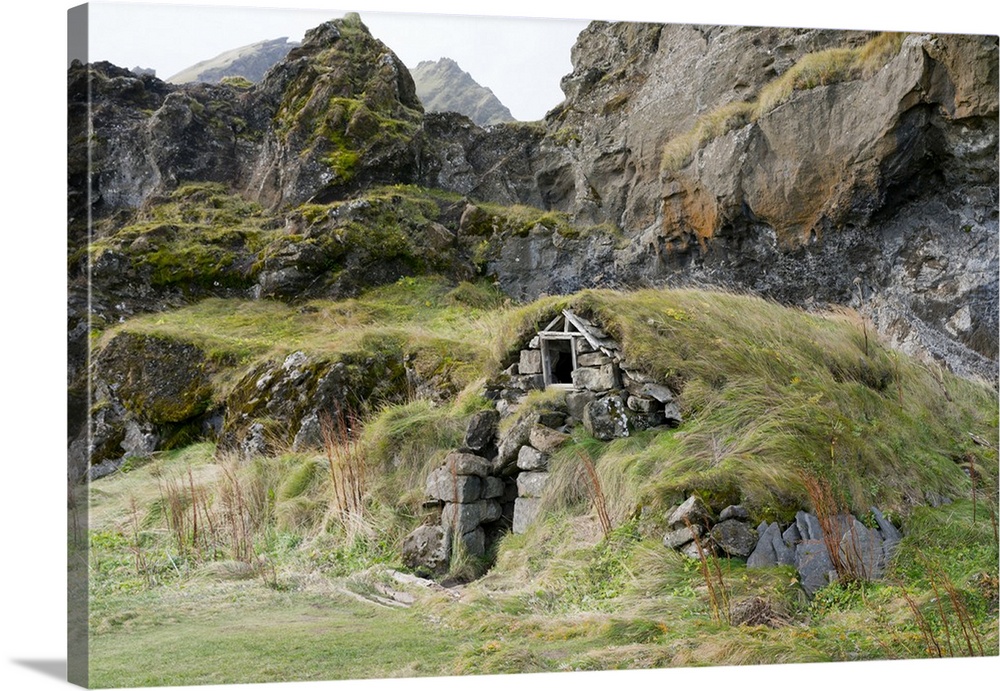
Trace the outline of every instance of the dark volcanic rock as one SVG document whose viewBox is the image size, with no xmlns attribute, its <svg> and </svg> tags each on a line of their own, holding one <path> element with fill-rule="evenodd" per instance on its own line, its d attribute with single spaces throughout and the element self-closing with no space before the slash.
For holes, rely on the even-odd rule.
<svg viewBox="0 0 1000 691">
<path fill-rule="evenodd" d="M 714 526 L 710 532 L 711 537 L 716 545 L 729 555 L 744 558 L 750 556 L 757 542 L 757 533 L 743 522 L 735 519 L 731 519 L 722 521 Z"/>
<path fill-rule="evenodd" d="M 95 362 L 96 392 L 98 401 L 118 400 L 129 415 L 135 419 L 151 423 L 181 422 L 197 416 L 207 409 L 211 396 L 208 365 L 205 354 L 194 345 L 153 336 L 124 332 L 114 337 L 98 355 Z"/>
<path fill-rule="evenodd" d="M 782 538 L 779 525 L 775 522 L 758 528 L 758 541 L 747 561 L 747 568 L 767 567 L 779 565 L 793 565 L 795 552 Z"/>
<path fill-rule="evenodd" d="M 568 239 L 544 228 L 507 238 L 490 253 L 488 268 L 511 294 L 522 299 L 596 286 L 625 287 L 651 283 L 708 284 L 753 291 L 792 304 L 840 303 L 863 309 L 880 330 L 904 350 L 943 361 L 961 375 L 996 379 L 998 282 L 997 159 L 997 37 L 911 35 L 881 65 L 837 83 L 792 92 L 787 101 L 694 148 L 691 155 L 664 167 L 664 145 L 690 131 L 698 117 L 720 107 L 758 98 L 763 86 L 785 72 L 804 54 L 832 47 L 858 47 L 873 34 L 860 32 L 594 23 L 582 33 L 573 52 L 574 72 L 563 81 L 567 101 L 547 115 L 545 137 L 527 160 L 535 170 L 536 191 L 546 208 L 569 212 L 579 225 L 606 224 L 623 230 L 627 243 L 591 233 Z"/>
<path fill-rule="evenodd" d="M 291 354 L 280 362 L 268 362 L 253 368 L 235 387 L 225 401 L 227 415 L 219 437 L 220 448 L 240 449 L 250 434 L 261 441 L 253 447 L 260 454 L 293 442 L 300 448 L 320 445 L 322 438 L 322 426 L 327 425 L 333 431 L 352 424 L 352 416 L 368 407 L 402 400 L 408 389 L 400 344 L 391 341 L 367 343 L 368 349 L 344 354 L 335 359 L 311 357 L 300 351 Z"/>
<path fill-rule="evenodd" d="M 495 410 L 492 409 L 476 413 L 469 421 L 464 439 L 464 446 L 476 452 L 482 452 L 495 445 L 499 419 L 499 413 Z"/>
<path fill-rule="evenodd" d="M 85 427 L 72 445 L 76 450 L 71 457 L 75 474 L 88 465 L 119 458 L 126 454 L 144 455 L 161 448 L 168 448 L 192 441 L 201 426 L 200 416 L 209 408 L 211 400 L 210 368 L 205 354 L 194 345 L 164 338 L 126 332 L 117 335 L 95 356 L 93 366 L 93 388 L 94 404 L 90 412 L 90 436 L 88 441 Z"/>
<path fill-rule="evenodd" d="M 415 179 L 418 133 L 423 112 L 410 72 L 390 49 L 373 37 L 355 13 L 326 23 L 307 32 L 301 45 L 290 52 L 251 93 L 261 110 L 273 113 L 273 125 L 263 137 L 247 188 L 267 207 L 339 200 L 363 186 L 380 183 L 410 182 Z"/>
</svg>

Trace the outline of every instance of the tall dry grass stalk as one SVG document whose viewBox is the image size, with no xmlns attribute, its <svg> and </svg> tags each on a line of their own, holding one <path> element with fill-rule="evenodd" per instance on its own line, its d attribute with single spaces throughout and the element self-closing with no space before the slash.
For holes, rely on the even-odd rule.
<svg viewBox="0 0 1000 691">
<path fill-rule="evenodd" d="M 865 566 L 866 562 L 855 531 L 848 526 L 849 537 L 846 546 L 841 538 L 845 533 L 843 522 L 847 520 L 853 520 L 847 507 L 837 499 L 830 485 L 826 480 L 810 476 L 803 476 L 802 480 L 823 533 L 823 542 L 840 583 L 846 583 L 867 580 L 869 576 Z"/>
<path fill-rule="evenodd" d="M 132 538 L 130 546 L 133 556 L 137 576 L 143 578 L 147 586 L 152 586 L 152 580 L 145 553 L 142 548 L 140 533 L 140 526 L 138 506 L 134 496 L 130 498 L 130 527 L 132 531 Z"/>
<path fill-rule="evenodd" d="M 252 505 L 245 483 L 241 480 L 236 463 L 228 460 L 219 464 L 222 472 L 218 486 L 218 501 L 220 506 L 222 529 L 225 533 L 229 544 L 231 556 L 234 560 L 250 564 L 254 561 L 256 554 L 254 543 L 255 521 L 251 509 Z"/>
<path fill-rule="evenodd" d="M 160 490 L 160 503 L 167 528 L 178 554 L 186 558 L 202 561 L 216 559 L 222 554 L 228 554 L 232 559 L 251 564 L 256 557 L 255 540 L 258 531 L 267 521 L 266 490 L 251 478 L 243 479 L 239 462 L 231 458 L 222 458 L 219 463 L 220 473 L 213 498 L 207 488 L 197 485 L 192 471 L 188 469 L 186 476 L 158 479 Z"/>
<path fill-rule="evenodd" d="M 608 539 L 613 529 L 607 507 L 607 501 L 594 462 L 586 452 L 578 452 L 577 456 L 581 463 L 581 468 L 587 489 L 598 516 L 604 538 Z"/>
<path fill-rule="evenodd" d="M 940 630 L 936 632 L 933 620 L 925 614 L 924 610 L 903 585 L 899 585 L 905 600 L 924 639 L 926 652 L 935 657 L 954 656 L 958 654 L 970 656 L 985 656 L 985 651 L 980 634 L 976 629 L 970 613 L 961 594 L 948 574 L 933 564 L 929 559 L 918 553 L 918 558 L 926 570 L 934 597 L 931 601 L 940 621 Z"/>
<path fill-rule="evenodd" d="M 323 448 L 327 459 L 333 496 L 331 505 L 338 519 L 350 535 L 354 535 L 364 524 L 364 496 L 367 464 L 364 447 L 359 442 L 360 424 L 357 418 L 339 411 L 336 417 L 324 412 L 320 417 L 321 433 Z"/>
<path fill-rule="evenodd" d="M 213 536 L 210 531 L 206 531 L 203 522 L 200 529 L 198 521 L 199 513 L 203 516 L 211 511 L 203 488 L 196 488 L 189 469 L 188 477 L 159 478 L 160 502 L 169 533 L 172 537 L 178 554 L 182 556 L 203 556 L 204 551 L 211 546 Z"/>
<path fill-rule="evenodd" d="M 685 519 L 685 525 L 693 537 L 698 555 L 700 571 L 707 588 L 713 619 L 719 623 L 731 623 L 731 600 L 729 590 L 726 584 L 717 558 L 709 556 L 698 534 L 692 527 L 691 522 Z"/>
</svg>

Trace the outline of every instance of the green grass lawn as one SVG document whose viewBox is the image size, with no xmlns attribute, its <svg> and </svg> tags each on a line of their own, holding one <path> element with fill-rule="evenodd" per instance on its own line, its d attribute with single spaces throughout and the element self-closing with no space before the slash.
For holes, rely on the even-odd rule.
<svg viewBox="0 0 1000 691">
<path fill-rule="evenodd" d="M 469 642 L 469 632 L 434 626 L 426 612 L 362 603 L 336 592 L 275 592 L 258 580 L 223 584 L 199 582 L 174 584 L 140 596 L 106 600 L 98 605 L 93 615 L 90 663 L 90 684 L 99 687 L 127 687 L 448 675 L 455 672 L 454 657 Z"/>
</svg>

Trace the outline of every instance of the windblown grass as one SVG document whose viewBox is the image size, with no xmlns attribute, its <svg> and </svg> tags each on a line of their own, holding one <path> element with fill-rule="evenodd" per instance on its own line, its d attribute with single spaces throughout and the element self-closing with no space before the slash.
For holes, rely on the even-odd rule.
<svg viewBox="0 0 1000 691">
<path fill-rule="evenodd" d="M 483 365 L 489 362 L 497 326 L 507 308 L 496 305 L 493 286 L 465 284 L 460 292 L 442 278 L 432 277 L 404 278 L 391 285 L 370 290 L 358 298 L 339 301 L 319 300 L 293 306 L 278 301 L 211 298 L 168 312 L 140 315 L 103 333 L 95 346 L 99 350 L 122 330 L 168 338 L 197 345 L 215 365 L 214 386 L 219 401 L 246 372 L 266 360 L 281 360 L 298 350 L 320 357 L 333 357 L 358 351 L 388 335 L 401 341 L 411 355 L 413 366 L 430 375 L 444 370 L 459 389 L 482 375 Z"/>
<path fill-rule="evenodd" d="M 120 328 L 174 329 L 221 317 L 214 331 L 202 323 L 189 338 L 232 354 L 236 338 L 248 339 L 248 358 L 272 357 L 292 349 L 337 351 L 361 341 L 351 330 L 405 333 L 411 344 L 433 344 L 439 354 L 469 363 L 469 384 L 446 400 L 413 400 L 372 410 L 355 442 L 365 461 L 360 531 L 335 519 L 336 490 L 323 453 L 287 453 L 240 463 L 216 455 L 206 442 L 168 453 L 92 485 L 91 589 L 96 678 L 121 683 L 161 682 L 259 681 L 290 674 L 277 641 L 304 634 L 352 652 L 359 636 L 406 648 L 425 663 L 412 668 L 399 656 L 362 670 L 345 662 L 342 674 L 452 673 L 925 657 L 929 639 L 960 654 L 997 653 L 995 501 L 998 438 L 995 389 L 891 353 L 866 335 L 853 313 L 809 314 L 752 297 L 697 290 L 594 291 L 543 299 L 528 305 L 475 308 L 449 297 L 451 286 L 426 279 L 373 291 L 349 302 L 311 304 L 327 312 L 261 305 L 272 318 L 243 321 L 220 301 L 129 322 Z M 656 428 L 607 443 L 578 430 L 552 458 L 541 518 L 523 534 L 502 537 L 492 569 L 465 589 L 460 602 L 429 593 L 408 612 L 340 600 L 349 579 L 377 567 L 400 567 L 399 546 L 404 536 L 425 519 L 422 506 L 425 477 L 461 441 L 470 414 L 490 406 L 480 395 L 483 380 L 513 362 L 520 345 L 561 308 L 592 317 L 621 344 L 627 361 L 677 392 L 685 422 L 675 429 Z M 814 508 L 802 476 L 822 478 L 859 518 L 875 504 L 905 528 L 887 583 L 834 584 L 808 604 L 790 568 L 748 569 L 738 560 L 712 559 L 707 582 L 698 563 L 662 546 L 666 510 L 689 494 L 697 493 L 715 510 L 739 501 L 757 520 L 788 520 L 799 508 Z M 364 620 L 350 639 L 318 633 L 307 614 L 316 598 Z M 776 615 L 776 628 L 730 624 L 715 589 L 730 604 L 753 598 Z M 174 659 L 238 618 L 243 633 L 226 630 L 215 653 L 170 669 Z M 187 517 L 179 542 L 168 521 L 171 506 L 159 489 L 169 481 L 176 484 L 176 510 Z M 257 645 L 271 666 L 248 666 L 245 674 L 213 675 L 212 670 L 247 665 L 246 645 Z M 335 676 L 306 641 L 298 654 L 326 678 Z M 607 522 L 598 519 L 588 487 L 600 486 Z M 534 395 L 525 406 L 557 406 L 556 393 Z M 937 510 L 926 506 L 926 492 L 955 500 Z M 176 612 L 178 593 L 207 604 Z M 123 663 L 137 656 L 149 661 L 140 675 Z M 454 573 L 478 573 L 483 565 L 459 562 Z M 267 641 L 244 633 L 264 621 Z M 430 622 L 434 618 L 432 640 L 412 635 Z M 592 459 L 593 474 L 581 474 L 581 453 Z M 199 539 L 193 539 L 192 506 L 197 508 Z M 906 598 L 926 620 L 922 629 Z M 271 341 L 281 331 L 290 339 L 280 344 Z M 934 588 L 947 604 L 936 606 Z"/>
<path fill-rule="evenodd" d="M 797 507 L 810 505 L 796 472 L 805 470 L 823 477 L 847 496 L 851 508 L 862 513 L 875 503 L 884 509 L 901 510 L 932 492 L 958 497 L 971 491 L 970 481 L 959 464 L 965 453 L 975 454 L 990 479 L 996 478 L 997 450 L 972 444 L 969 433 L 996 440 L 995 394 L 990 387 L 941 374 L 935 369 L 901 357 L 897 362 L 884 347 L 872 344 L 866 357 L 860 320 L 850 314 L 812 315 L 752 297 L 697 291 L 640 291 L 631 293 L 589 292 L 576 297 L 573 307 L 591 313 L 618 337 L 629 361 L 643 364 L 650 374 L 678 390 L 686 423 L 679 429 L 649 437 L 647 447 L 633 451 L 632 489 L 641 504 L 665 508 L 677 498 L 698 490 L 711 505 L 745 502 L 764 517 L 788 517 Z"/>
</svg>

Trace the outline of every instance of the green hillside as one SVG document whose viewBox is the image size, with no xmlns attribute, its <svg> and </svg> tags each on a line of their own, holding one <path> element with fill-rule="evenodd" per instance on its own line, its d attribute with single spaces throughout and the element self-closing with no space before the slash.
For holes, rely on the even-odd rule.
<svg viewBox="0 0 1000 691">
<path fill-rule="evenodd" d="M 512 306 L 488 284 L 458 284 L 431 277 L 402 279 L 349 300 L 319 300 L 293 305 L 212 298 L 183 308 L 134 318 L 107 331 L 96 344 L 98 353 L 124 331 L 190 343 L 209 355 L 213 405 L 225 403 L 234 412 L 246 373 L 294 354 L 371 363 L 401 358 L 418 379 L 441 387 L 436 399 L 401 389 L 357 409 L 351 436 L 327 437 L 326 448 L 291 448 L 288 430 L 273 429 L 272 453 L 247 458 L 210 440 L 128 461 L 120 472 L 91 484 L 92 682 L 110 685 L 241 682 L 404 674 L 415 675 L 997 654 L 997 411 L 995 390 L 887 350 L 854 313 L 809 314 L 753 297 L 697 290 L 591 291 Z M 507 367 L 525 341 L 563 307 L 588 315 L 620 342 L 626 359 L 677 392 L 685 422 L 675 428 L 654 428 L 604 443 L 578 427 L 552 461 L 542 517 L 522 535 L 508 534 L 485 561 L 454 558 L 446 583 L 465 583 L 449 590 L 398 580 L 401 540 L 424 519 L 424 479 L 462 439 L 470 415 L 491 405 L 482 395 L 484 383 Z M 667 514 L 688 495 L 697 494 L 715 511 L 742 502 L 752 519 L 787 523 L 798 510 L 814 510 L 816 480 L 829 487 L 833 502 L 864 520 L 872 506 L 881 509 L 905 534 L 884 580 L 833 584 L 807 600 L 788 567 L 749 570 L 740 559 L 688 559 L 662 545 Z M 308 604 L 322 597 L 327 619 L 363 616 L 368 634 L 408 652 L 374 666 L 364 653 L 336 669 L 318 662 L 320 650 L 347 644 L 311 629 Z M 362 476 L 360 509 L 345 519 L 334 463 L 346 462 Z M 603 535 L 581 464 L 591 458 L 613 530 Z M 211 655 L 150 655 L 177 640 L 215 640 Z M 279 644 L 251 661 L 239 650 L 296 635 L 298 666 Z M 768 613 L 758 625 L 736 625 L 731 608 L 742 601 Z M 530 393 L 521 410 L 559 408 L 560 393 Z M 170 614 L 180 593 L 201 603 L 197 616 L 179 618 Z M 426 639 L 411 636 L 423 626 L 436 633 Z M 233 626 L 231 603 L 238 603 L 240 626 Z"/>
</svg>

